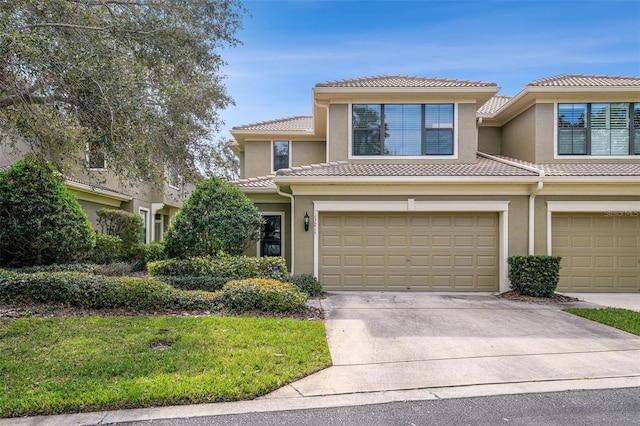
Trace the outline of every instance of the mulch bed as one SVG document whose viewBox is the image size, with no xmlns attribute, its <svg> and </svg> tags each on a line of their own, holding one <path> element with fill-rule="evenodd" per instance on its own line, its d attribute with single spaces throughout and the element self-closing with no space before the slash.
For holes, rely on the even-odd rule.
<svg viewBox="0 0 640 426">
<path fill-rule="evenodd" d="M 515 301 L 531 303 L 546 304 L 554 304 L 563 303 L 578 302 L 581 301 L 577 298 L 566 296 L 560 294 L 556 294 L 552 297 L 536 297 L 524 295 L 520 294 L 515 291 L 509 291 L 497 295 L 497 297 Z"/>
</svg>

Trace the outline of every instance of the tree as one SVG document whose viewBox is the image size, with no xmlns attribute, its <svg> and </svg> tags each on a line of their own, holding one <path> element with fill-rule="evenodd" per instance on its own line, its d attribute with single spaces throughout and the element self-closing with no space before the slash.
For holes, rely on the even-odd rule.
<svg viewBox="0 0 640 426">
<path fill-rule="evenodd" d="M 202 160 L 204 168 L 207 172 L 208 177 L 213 177 L 215 176 L 222 177 L 228 180 L 237 180 L 240 175 L 240 163 L 238 158 L 231 148 L 233 140 L 224 138 L 220 138 L 214 145 L 212 150 L 210 152 L 210 157 Z"/>
<path fill-rule="evenodd" d="M 6 171 L 0 173 L 0 266 L 27 266 L 58 263 L 66 263 L 81 260 L 90 255 L 95 241 L 95 233 L 89 220 L 76 199 L 66 188 L 60 175 L 49 162 L 27 158 L 18 162 Z"/>
<path fill-rule="evenodd" d="M 168 257 L 215 256 L 218 252 L 222 251 L 228 254 L 239 255 L 253 242 L 259 240 L 263 221 L 259 212 L 252 202 L 238 188 L 233 186 L 221 177 L 207 179 L 201 182 L 192 193 L 166 234 L 165 247 Z"/>
<path fill-rule="evenodd" d="M 13 0 L 0 2 L 0 131 L 17 133 L 29 142 L 37 154 L 60 163 L 61 156 L 83 158 L 87 145 L 98 145 L 111 170 L 130 179 L 161 182 L 164 166 L 176 167 L 186 177 L 198 170 L 198 159 L 211 149 L 210 134 L 219 130 L 220 120 L 217 112 L 233 102 L 224 89 L 220 69 L 224 64 L 219 50 L 239 44 L 234 34 L 240 28 L 242 15 L 245 11 L 238 0 Z"/>
</svg>

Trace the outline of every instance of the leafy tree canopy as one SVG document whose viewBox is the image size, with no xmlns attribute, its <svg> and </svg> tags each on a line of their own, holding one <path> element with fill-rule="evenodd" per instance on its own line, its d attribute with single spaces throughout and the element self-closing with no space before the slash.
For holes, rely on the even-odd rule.
<svg viewBox="0 0 640 426">
<path fill-rule="evenodd" d="M 219 130 L 220 120 L 217 112 L 232 103 L 222 82 L 221 66 L 225 65 L 219 51 L 240 43 L 235 37 L 245 10 L 238 0 L 13 0 L 0 2 L 0 132 L 16 132 L 30 143 L 37 153 L 58 162 L 62 155 L 81 157 L 88 143 L 99 144 L 109 168 L 124 177 L 147 181 L 160 181 L 165 165 L 181 171 L 186 176 L 198 169 L 199 161 L 211 155 L 210 135 Z"/>
</svg>

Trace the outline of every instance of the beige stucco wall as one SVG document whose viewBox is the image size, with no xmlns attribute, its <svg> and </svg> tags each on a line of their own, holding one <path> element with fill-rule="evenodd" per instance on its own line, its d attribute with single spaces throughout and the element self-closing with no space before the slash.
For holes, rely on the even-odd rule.
<svg viewBox="0 0 640 426">
<path fill-rule="evenodd" d="M 382 196 L 378 197 L 366 196 L 351 196 L 347 197 L 341 196 L 297 196 L 295 208 L 297 213 L 296 223 L 295 246 L 295 273 L 314 273 L 314 244 L 313 201 L 406 201 L 409 197 L 419 201 L 479 201 L 483 200 L 490 201 L 509 201 L 509 219 L 508 256 L 527 254 L 528 244 L 528 196 L 454 196 L 450 197 L 430 196 Z M 304 232 L 302 220 L 305 211 L 309 211 L 312 221 L 309 232 Z"/>
<path fill-rule="evenodd" d="M 326 145 L 324 141 L 293 141 L 291 144 L 291 166 L 299 166 L 313 164 L 317 164 L 326 162 Z"/>
<path fill-rule="evenodd" d="M 534 105 L 507 123 L 502 128 L 502 140 L 501 151 L 503 155 L 528 161 L 535 162 L 536 122 L 536 109 Z"/>
<path fill-rule="evenodd" d="M 268 175 L 272 173 L 271 166 L 271 141 L 250 141 L 245 143 L 244 164 L 244 178 L 249 178 Z"/>
<path fill-rule="evenodd" d="M 329 119 L 328 142 L 328 156 L 330 162 L 339 161 L 346 161 L 348 157 L 349 125 L 350 117 L 348 104 L 331 104 L 328 109 Z"/>
<path fill-rule="evenodd" d="M 478 151 L 489 154 L 496 155 L 501 154 L 501 146 L 502 132 L 500 127 L 480 127 L 478 130 Z"/>
</svg>

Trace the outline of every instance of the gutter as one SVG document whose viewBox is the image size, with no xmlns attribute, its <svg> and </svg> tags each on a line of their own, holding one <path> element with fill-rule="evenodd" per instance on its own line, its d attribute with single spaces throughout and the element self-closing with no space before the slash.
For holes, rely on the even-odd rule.
<svg viewBox="0 0 640 426">
<path fill-rule="evenodd" d="M 544 170 L 534 167 L 525 165 L 512 161 L 490 155 L 479 152 L 477 154 L 483 157 L 529 171 L 534 172 L 538 174 L 538 179 L 536 187 L 529 195 L 528 218 L 528 255 L 535 255 L 535 247 L 534 243 L 535 235 L 535 198 L 542 190 L 544 186 L 544 182 L 545 174 Z"/>
<path fill-rule="evenodd" d="M 290 218 L 291 228 L 290 232 L 291 238 L 291 269 L 290 274 L 292 275 L 294 274 L 295 256 L 294 257 L 295 249 L 295 238 L 294 240 L 295 232 L 295 207 L 294 198 L 292 194 L 286 193 L 281 191 L 280 187 L 276 184 L 276 192 L 280 195 L 290 199 L 290 206 L 291 204 L 290 211 Z"/>
</svg>

